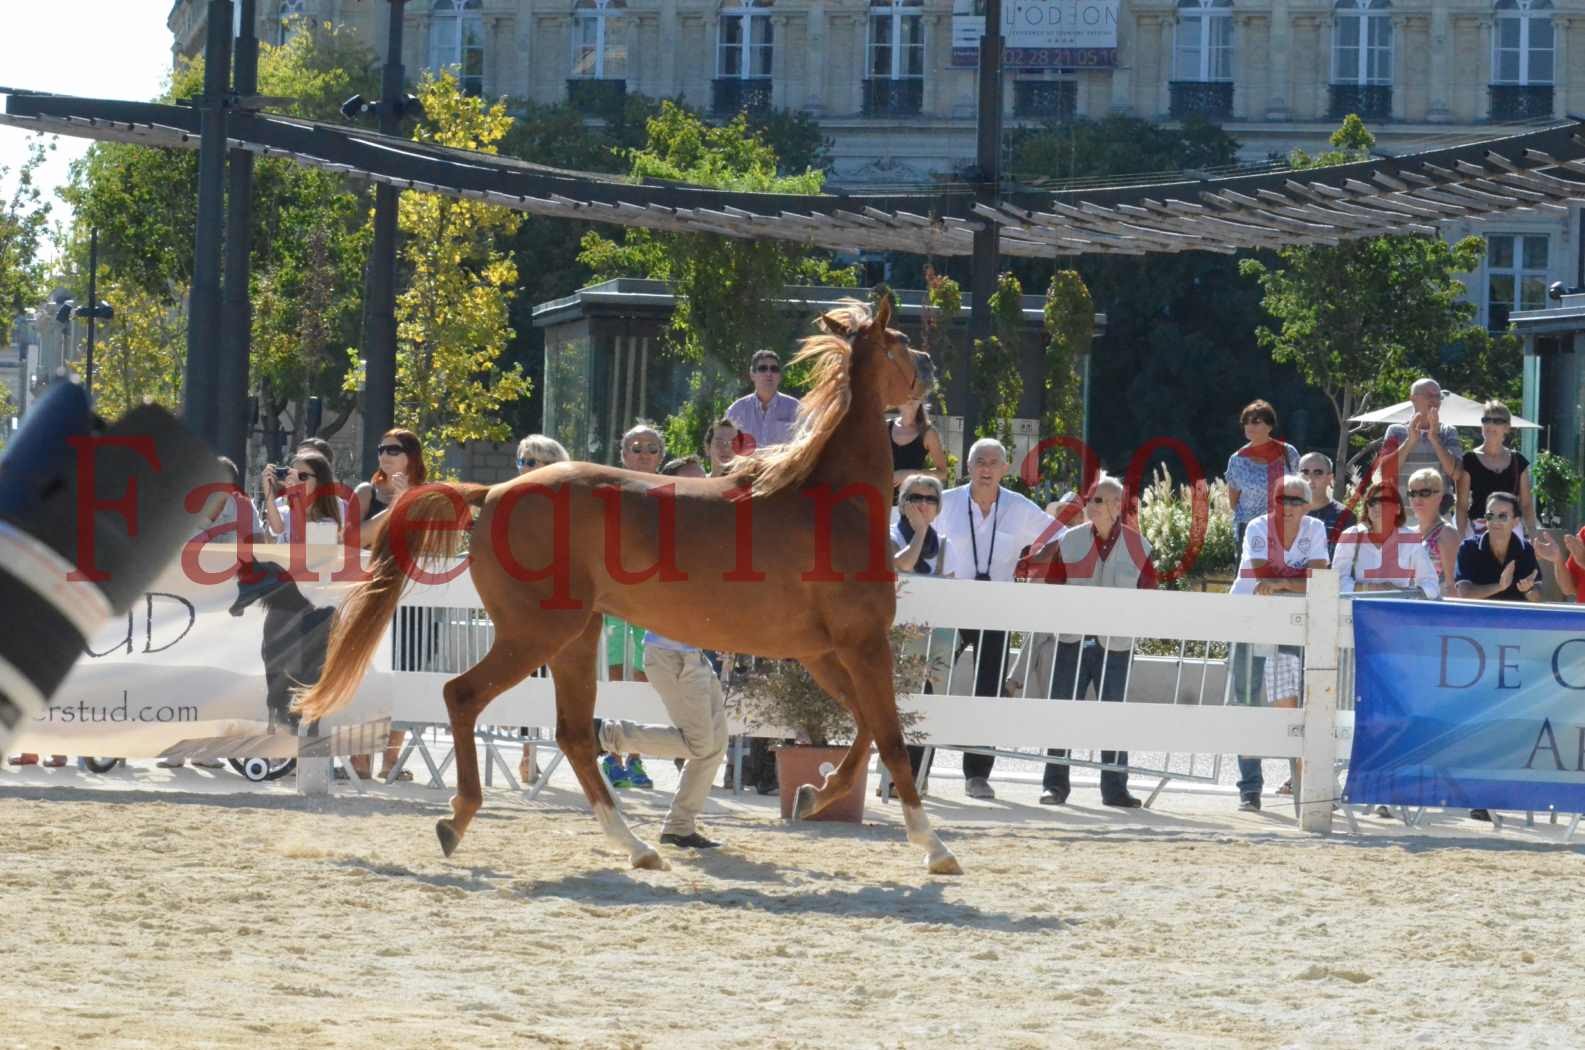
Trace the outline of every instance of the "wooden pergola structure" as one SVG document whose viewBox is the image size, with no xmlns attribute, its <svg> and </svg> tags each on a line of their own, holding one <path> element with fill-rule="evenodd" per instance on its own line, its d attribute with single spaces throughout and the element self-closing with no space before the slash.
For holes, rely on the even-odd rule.
<svg viewBox="0 0 1585 1050">
<path fill-rule="evenodd" d="M 1437 235 L 1437 222 L 1514 213 L 1566 212 L 1569 201 L 1585 200 L 1585 122 L 1570 121 L 1531 131 L 1411 155 L 1312 169 L 1055 191 L 1021 189 L 987 192 L 988 180 L 905 193 L 790 195 L 740 192 L 558 169 L 484 153 L 446 148 L 361 128 L 268 115 L 240 106 L 226 110 L 223 142 L 231 156 L 275 157 L 373 183 L 383 191 L 424 192 L 473 199 L 535 215 L 679 233 L 706 233 L 751 240 L 772 239 L 838 251 L 883 251 L 935 256 L 973 256 L 976 290 L 993 274 L 997 254 L 1036 257 L 1200 251 L 1223 253 L 1304 244 L 1334 245 L 1350 239 L 1385 234 Z M 80 98 L 0 88 L 6 99 L 0 124 L 25 131 L 199 151 L 206 130 L 216 135 L 209 108 Z M 227 340 L 225 358 L 240 357 L 245 381 L 246 329 Z M 394 382 L 394 345 L 385 354 Z"/>
<path fill-rule="evenodd" d="M 915 193 L 790 195 L 736 192 L 558 169 L 490 154 L 451 149 L 347 126 L 243 112 L 228 117 L 229 147 L 401 189 L 473 199 L 536 215 L 681 233 L 710 233 L 745 239 L 775 239 L 840 251 L 893 251 L 936 256 L 970 256 L 975 235 L 989 223 L 998 226 L 1002 253 L 1030 257 L 1201 251 L 1224 253 L 1299 244 L 1326 244 L 1389 233 L 1435 235 L 1437 222 L 1525 211 L 1565 211 L 1569 201 L 1585 199 L 1585 126 L 1578 122 L 1400 157 L 1314 169 L 1092 189 L 1008 192 L 997 205 L 982 204 L 971 190 L 949 188 Z M 187 107 L 12 92 L 0 123 L 24 130 L 175 149 L 199 149 L 200 113 Z"/>
</svg>

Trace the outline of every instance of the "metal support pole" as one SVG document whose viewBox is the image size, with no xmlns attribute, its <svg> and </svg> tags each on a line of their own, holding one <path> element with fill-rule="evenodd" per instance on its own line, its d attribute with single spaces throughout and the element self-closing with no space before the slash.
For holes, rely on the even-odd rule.
<svg viewBox="0 0 1585 1050">
<path fill-rule="evenodd" d="M 88 332 L 84 382 L 85 392 L 91 404 L 92 398 L 94 371 L 94 356 L 96 336 L 96 324 L 98 312 L 97 279 L 97 259 L 98 253 L 97 228 L 92 228 L 90 235 L 89 283 L 88 298 Z"/>
<path fill-rule="evenodd" d="M 1331 569 L 1311 571 L 1305 597 L 1303 752 L 1293 787 L 1301 830 L 1323 834 L 1330 832 L 1332 808 L 1336 796 L 1335 765 L 1337 750 L 1336 726 L 1339 674 L 1339 641 L 1341 618 L 1338 573 Z"/>
<path fill-rule="evenodd" d="M 209 0 L 200 150 L 198 201 L 193 278 L 190 296 L 188 341 L 182 414 L 192 430 L 212 445 L 217 443 L 218 397 L 218 370 L 220 334 L 222 246 L 224 230 L 225 167 L 227 138 L 225 112 L 233 16 L 232 0 Z"/>
<path fill-rule="evenodd" d="M 396 352 L 395 285 L 398 194 L 394 188 L 381 182 L 376 189 L 373 241 L 366 282 L 365 385 L 364 424 L 361 476 L 370 477 L 378 468 L 377 446 L 381 436 L 393 426 L 396 379 Z M 389 0 L 390 22 L 379 112 L 381 133 L 392 135 L 400 133 L 405 72 L 401 63 L 405 0 Z"/>
<path fill-rule="evenodd" d="M 1003 100 L 1002 65 L 1002 0 L 985 0 L 985 24 L 979 47 L 977 162 L 979 189 L 977 196 L 982 203 L 995 205 L 999 197 L 1000 157 Z M 993 333 L 990 300 L 996 288 L 999 250 L 999 228 L 992 222 L 982 219 L 983 228 L 974 235 L 970 286 L 973 301 L 968 342 L 963 349 L 963 410 L 963 445 L 960 455 L 960 470 L 966 471 L 968 451 L 975 439 L 978 408 L 973 387 L 974 343 L 989 340 Z"/>
<path fill-rule="evenodd" d="M 251 343 L 250 267 L 253 154 L 245 150 L 235 150 L 229 158 L 228 231 L 225 249 L 224 312 L 221 326 L 222 338 L 217 374 L 217 451 L 233 460 L 247 477 L 247 408 Z M 233 88 L 237 97 L 245 99 L 257 93 L 259 42 L 256 33 L 256 0 L 237 0 L 240 14 L 240 32 L 236 40 Z"/>
</svg>

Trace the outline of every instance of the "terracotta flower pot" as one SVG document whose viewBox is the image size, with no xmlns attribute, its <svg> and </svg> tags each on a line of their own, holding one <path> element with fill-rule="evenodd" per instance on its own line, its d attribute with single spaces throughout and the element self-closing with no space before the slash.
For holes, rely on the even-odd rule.
<svg viewBox="0 0 1585 1050">
<path fill-rule="evenodd" d="M 834 771 L 849 750 L 845 747 L 798 745 L 778 747 L 775 752 L 780 791 L 781 813 L 783 819 L 790 818 L 797 789 L 806 784 L 818 787 L 824 783 L 826 774 L 821 768 L 828 765 Z M 838 799 L 810 820 L 862 823 L 866 796 L 868 771 L 866 763 L 846 795 Z"/>
</svg>

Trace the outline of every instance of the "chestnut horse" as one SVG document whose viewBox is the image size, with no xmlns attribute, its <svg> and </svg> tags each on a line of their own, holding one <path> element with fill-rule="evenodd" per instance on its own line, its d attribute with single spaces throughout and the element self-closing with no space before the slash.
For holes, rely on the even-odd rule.
<svg viewBox="0 0 1585 1050">
<path fill-rule="evenodd" d="M 437 821 L 437 833 L 446 856 L 454 851 L 482 803 L 474 735 L 478 718 L 493 699 L 548 662 L 553 674 L 557 709 L 556 737 L 607 836 L 627 851 L 635 868 L 665 868 L 665 861 L 627 827 L 598 771 L 594 723 L 597 657 L 604 612 L 700 648 L 801 660 L 821 687 L 853 711 L 858 731 L 847 756 L 821 786 L 800 788 L 793 819 L 812 816 L 846 793 L 876 744 L 901 797 L 909 841 L 925 849 L 930 872 L 960 874 L 960 864 L 930 828 L 914 786 L 897 713 L 889 632 L 896 611 L 888 534 L 892 465 L 883 409 L 929 393 L 931 361 L 889 327 L 890 303 L 869 310 L 856 302 L 826 313 L 794 360 L 812 362 L 813 388 L 802 400 L 795 440 L 739 459 L 725 477 L 691 479 L 656 476 L 588 463 L 554 463 L 497 486 L 434 485 L 405 492 L 375 537 L 370 579 L 347 596 L 333 629 L 323 675 L 298 701 L 303 717 L 320 718 L 348 703 L 392 617 L 412 560 L 437 556 L 466 524 L 464 502 L 481 508 L 471 533 L 470 572 L 497 634 L 483 660 L 443 687 L 456 753 L 458 782 L 451 818 Z M 453 529 L 449 537 L 432 526 L 443 518 Z"/>
</svg>

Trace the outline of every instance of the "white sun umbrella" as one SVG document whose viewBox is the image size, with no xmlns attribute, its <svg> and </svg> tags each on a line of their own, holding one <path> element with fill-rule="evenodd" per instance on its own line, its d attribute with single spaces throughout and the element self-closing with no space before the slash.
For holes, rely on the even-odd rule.
<svg viewBox="0 0 1585 1050">
<path fill-rule="evenodd" d="M 1484 410 L 1481 404 L 1451 392 L 1444 390 L 1440 410 L 1440 421 L 1460 428 L 1479 429 Z M 1408 423 L 1416 411 L 1412 401 L 1406 401 L 1371 412 L 1351 417 L 1350 422 L 1383 425 Z M 1511 415 L 1511 423 L 1514 429 L 1541 429 L 1539 425 L 1516 415 Z"/>
</svg>

